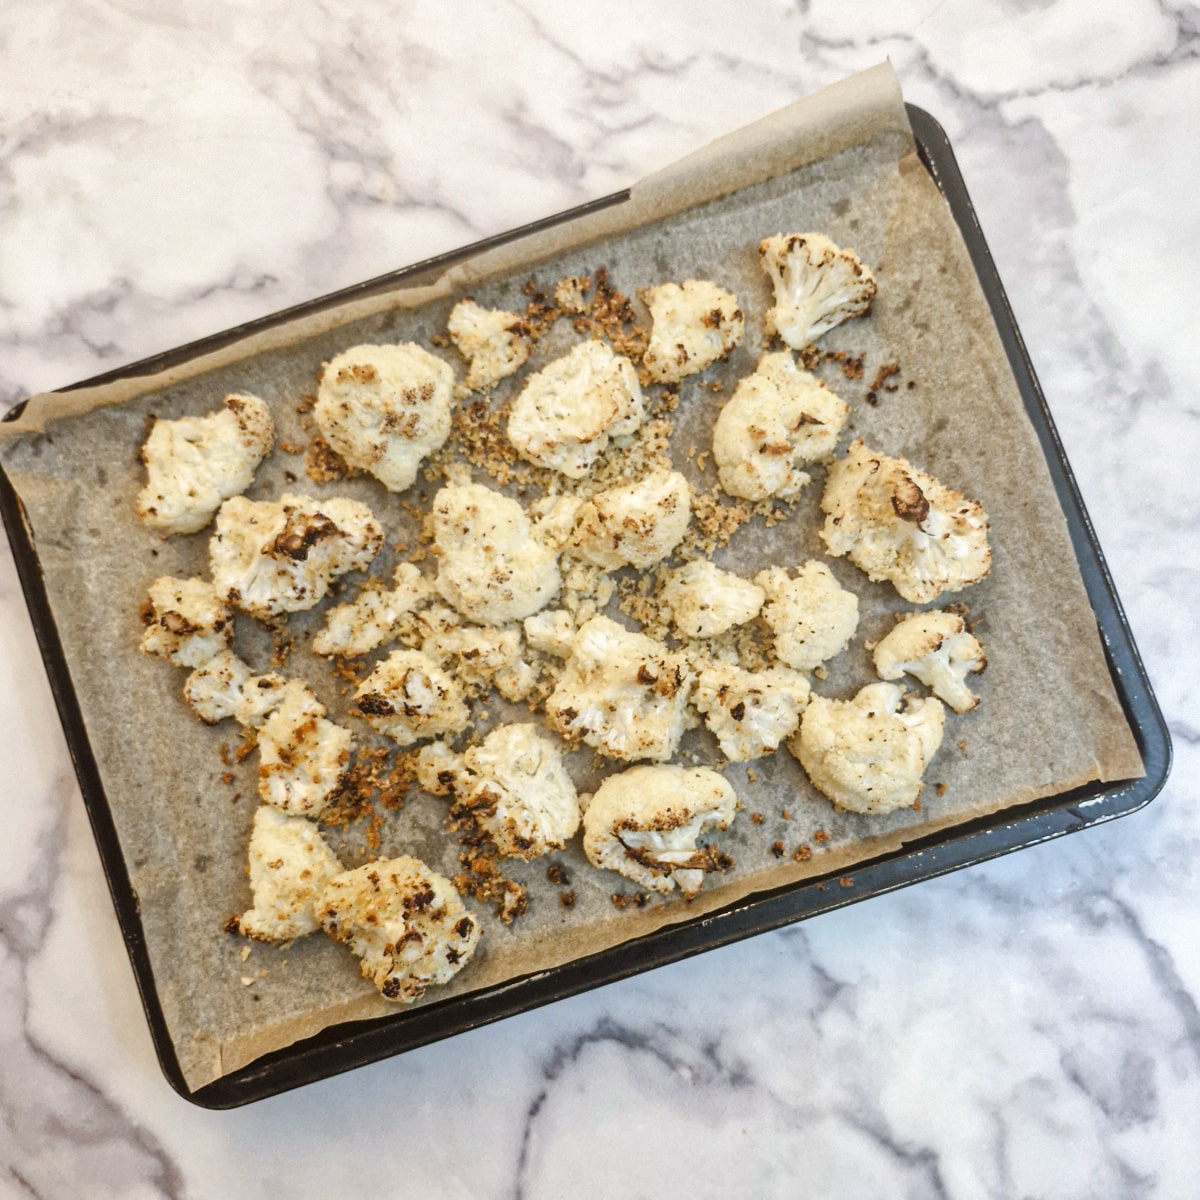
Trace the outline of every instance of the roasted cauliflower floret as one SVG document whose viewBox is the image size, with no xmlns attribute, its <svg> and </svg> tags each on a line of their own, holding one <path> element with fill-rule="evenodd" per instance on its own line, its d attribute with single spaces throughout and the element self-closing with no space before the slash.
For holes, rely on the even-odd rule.
<svg viewBox="0 0 1200 1200">
<path fill-rule="evenodd" d="M 557 747 L 540 734 L 534 724 L 505 725 L 491 731 L 481 744 L 469 748 L 462 757 L 454 790 L 458 803 L 469 810 L 480 827 L 490 836 L 502 856 L 528 860 L 564 847 L 580 825 L 580 808 L 576 790 Z"/>
<path fill-rule="evenodd" d="M 434 498 L 431 519 L 435 553 L 438 557 L 437 592 L 469 620 L 486 625 L 501 625 L 527 617 L 544 607 L 562 586 L 556 552 L 535 539 L 531 523 L 518 501 L 478 484 L 444 486 Z"/>
<path fill-rule="evenodd" d="M 814 375 L 799 368 L 789 351 L 764 355 L 753 374 L 743 378 L 719 414 L 713 432 L 713 452 L 721 487 L 732 496 L 758 501 L 771 497 L 794 498 L 811 479 L 801 466 L 821 460 L 833 451 L 849 411 L 847 404 Z"/>
<path fill-rule="evenodd" d="M 364 570 L 383 547 L 384 531 L 370 509 L 354 500 L 338 497 L 316 500 L 305 495 L 286 493 L 277 501 L 251 501 L 239 496 L 222 504 L 210 544 L 211 575 L 218 594 L 236 607 L 259 618 L 310 609 L 324 598 L 333 579 L 352 570 Z"/>
<path fill-rule="evenodd" d="M 810 688 L 805 675 L 785 667 L 776 667 L 752 673 L 730 663 L 715 662 L 700 671 L 692 703 L 705 717 L 705 724 L 718 739 L 722 753 L 731 761 L 747 761 L 772 753 L 795 732 L 810 695 Z"/>
<path fill-rule="evenodd" d="M 325 365 L 312 415 L 329 446 L 350 466 L 371 473 L 391 491 L 404 491 L 414 482 L 421 461 L 444 444 L 451 430 L 454 373 L 449 364 L 412 343 L 395 345 L 359 345 L 342 352 Z"/>
<path fill-rule="evenodd" d="M 537 683 L 537 672 L 523 659 L 521 633 L 515 628 L 506 629 L 472 626 L 456 626 L 426 638 L 422 643 L 421 651 L 440 664 L 453 659 L 456 676 L 468 684 L 478 687 L 494 686 L 505 699 L 516 701 L 524 699 Z"/>
<path fill-rule="evenodd" d="M 469 365 L 464 387 L 468 391 L 485 391 L 502 379 L 514 374 L 529 358 L 531 350 L 528 325 L 519 314 L 499 309 L 485 309 L 468 296 L 454 305 L 448 320 L 448 332 L 455 346 Z"/>
<path fill-rule="evenodd" d="M 643 569 L 655 564 L 668 556 L 683 538 L 691 517 L 691 489 L 683 475 L 674 471 L 658 471 L 631 484 L 614 487 L 597 493 L 580 507 L 571 539 L 571 552 L 591 564 L 609 570 L 628 565 Z"/>
<path fill-rule="evenodd" d="M 859 438 L 850 445 L 848 455 L 831 465 L 821 505 L 827 516 L 820 534 L 833 557 L 847 556 L 874 581 L 889 580 L 904 599 L 914 603 L 927 603 L 944 592 L 956 592 L 986 577 L 991 565 L 987 514 L 979 503 L 951 490 L 903 458 L 893 458 L 871 451 Z"/>
<path fill-rule="evenodd" d="M 137 514 L 146 524 L 171 534 L 192 533 L 206 526 L 223 501 L 247 489 L 260 462 L 271 450 L 276 432 L 268 406 L 258 397 L 235 393 L 225 397 L 223 408 L 206 416 L 156 421 L 140 453 L 147 470 L 148 482 L 138 497 Z"/>
<path fill-rule="evenodd" d="M 765 599 L 765 593 L 762 587 L 733 573 L 719 569 L 709 561 L 700 559 L 693 561 L 672 572 L 662 590 L 662 598 L 669 609 L 673 623 L 682 636 L 690 639 L 715 637 L 751 620 L 758 614 Z"/>
<path fill-rule="evenodd" d="M 545 705 L 550 726 L 569 740 L 581 740 L 609 757 L 635 761 L 640 759 L 667 760 L 675 750 L 687 724 L 687 704 L 694 676 L 684 657 L 645 635 L 631 632 L 607 617 L 596 616 L 582 626 L 572 646 L 572 652 L 554 690 Z"/>
<path fill-rule="evenodd" d="M 966 682 L 968 674 L 982 672 L 988 664 L 982 645 L 968 630 L 964 618 L 954 611 L 934 611 L 911 614 L 901 619 L 876 647 L 873 653 L 874 666 L 882 680 L 899 680 L 906 672 L 928 686 L 937 697 L 958 713 L 966 713 L 979 705 L 979 697 L 972 693 Z"/>
<path fill-rule="evenodd" d="M 140 644 L 141 652 L 162 656 L 176 666 L 199 667 L 233 643 L 233 613 L 210 582 L 197 578 L 181 579 L 164 575 L 151 583 L 143 615 L 146 624 Z"/>
<path fill-rule="evenodd" d="M 469 724 L 470 715 L 458 683 L 419 650 L 397 650 L 378 664 L 355 692 L 358 709 L 371 725 L 403 746 L 427 739 L 460 732 Z"/>
<path fill-rule="evenodd" d="M 215 724 L 224 719 L 235 716 L 243 700 L 243 687 L 252 677 L 251 668 L 231 650 L 222 650 L 192 672 L 184 684 L 185 701 L 201 720 L 209 724 Z"/>
<path fill-rule="evenodd" d="M 775 289 L 775 305 L 768 311 L 765 322 L 768 335 L 775 333 L 793 349 L 799 350 L 847 319 L 868 313 L 876 293 L 876 282 L 871 272 L 851 249 L 840 249 L 827 237 L 818 233 L 769 236 L 759 244 L 760 263 Z"/>
<path fill-rule="evenodd" d="M 326 708 L 301 680 L 288 680 L 277 695 L 276 702 L 258 729 L 257 739 L 259 752 L 258 788 L 261 800 L 295 816 L 320 817 L 345 774 L 353 741 L 351 731 L 325 719 Z"/>
<path fill-rule="evenodd" d="M 942 740 L 945 714 L 943 705 L 936 699 L 915 697 L 894 683 L 876 683 L 863 687 L 851 701 L 837 701 L 814 695 L 804 712 L 799 731 L 788 743 L 815 787 L 841 808 L 860 813 L 879 814 L 914 805 L 921 795 L 924 771 L 936 753 Z"/>
<path fill-rule="evenodd" d="M 429 986 L 446 983 L 467 964 L 480 938 L 480 924 L 467 910 L 451 882 L 413 857 L 402 856 L 389 860 L 373 862 L 334 877 L 323 889 L 316 910 L 321 924 L 330 937 L 347 945 L 361 960 L 361 975 L 372 982 L 386 999 L 410 1003 L 423 995 Z"/>
<path fill-rule="evenodd" d="M 734 295 L 709 281 L 687 280 L 683 284 L 669 283 L 643 290 L 640 296 L 649 309 L 653 324 L 643 363 L 651 379 L 663 383 L 675 383 L 687 376 L 701 371 L 733 350 L 741 340 L 744 330 L 743 314 Z"/>
<path fill-rule="evenodd" d="M 523 624 L 526 642 L 531 649 L 561 659 L 569 657 L 572 645 L 578 632 L 575 620 L 568 611 L 561 609 L 543 611 L 526 619 Z"/>
<path fill-rule="evenodd" d="M 575 479 L 585 476 L 612 439 L 634 433 L 645 420 L 642 396 L 633 364 L 600 340 L 590 340 L 577 344 L 572 350 L 530 377 L 513 404 L 507 428 L 507 438 L 525 460 Z"/>
<path fill-rule="evenodd" d="M 793 579 L 784 568 L 773 567 L 759 573 L 754 581 L 764 589 L 767 599 L 761 614 L 773 633 L 775 653 L 781 663 L 798 670 L 811 670 L 843 651 L 856 633 L 858 622 L 858 600 L 854 594 L 841 587 L 827 565 L 816 560 L 809 560 L 800 567 Z"/>
<path fill-rule="evenodd" d="M 249 873 L 253 899 L 251 908 L 229 922 L 228 931 L 266 942 L 283 942 L 315 932 L 320 927 L 313 907 L 326 885 L 344 868 L 325 842 L 318 827 L 307 819 L 288 816 L 265 804 L 255 814 L 249 846 Z"/>
<path fill-rule="evenodd" d="M 596 791 L 583 817 L 585 855 L 595 867 L 616 871 L 640 886 L 666 893 L 677 887 L 686 896 L 695 895 L 703 886 L 705 873 L 723 866 L 716 846 L 698 846 L 698 839 L 711 828 L 726 829 L 734 818 L 738 798 L 731 785 L 716 772 L 703 768 L 672 766 L 638 766 L 608 777 Z"/>
<path fill-rule="evenodd" d="M 433 594 L 432 587 L 412 563 L 401 563 L 396 567 L 393 590 L 367 587 L 351 602 L 332 607 L 326 615 L 325 627 L 314 637 L 312 645 L 315 652 L 325 656 L 357 657 L 391 641 L 398 635 L 401 619 L 426 602 Z"/>
</svg>

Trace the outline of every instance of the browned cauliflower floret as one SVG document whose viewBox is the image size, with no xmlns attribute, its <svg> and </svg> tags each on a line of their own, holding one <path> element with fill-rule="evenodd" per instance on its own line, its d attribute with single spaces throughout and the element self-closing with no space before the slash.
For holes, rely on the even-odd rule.
<svg viewBox="0 0 1200 1200">
<path fill-rule="evenodd" d="M 206 416 L 156 421 L 140 453 L 148 474 L 148 483 L 138 497 L 138 514 L 146 524 L 171 534 L 196 532 L 207 524 L 223 501 L 247 489 L 260 462 L 270 452 L 276 432 L 268 406 L 258 397 L 236 393 L 225 397 L 223 409 Z"/>
<path fill-rule="evenodd" d="M 830 239 L 818 233 L 769 236 L 758 245 L 762 268 L 771 280 L 775 294 L 775 305 L 766 313 L 767 334 L 776 333 L 793 349 L 801 349 L 846 319 L 868 313 L 876 293 L 876 283 L 872 274 L 851 249 L 840 249 Z"/>
<path fill-rule="evenodd" d="M 831 466 L 821 504 L 827 516 L 820 534 L 833 557 L 847 556 L 874 581 L 889 580 L 902 597 L 914 603 L 927 603 L 944 592 L 956 592 L 984 578 L 991 566 L 987 515 L 980 504 L 947 487 L 903 458 L 891 458 L 870 450 L 860 439 L 852 443 L 846 456 Z"/>
<path fill-rule="evenodd" d="M 730 572 L 722 570 L 705 559 L 697 559 L 672 572 L 662 590 L 662 599 L 670 611 L 672 622 L 683 637 L 691 639 L 716 637 L 753 619 L 759 612 L 765 599 L 765 592 L 759 585 Z"/>
<path fill-rule="evenodd" d="M 689 375 L 699 372 L 734 349 L 743 337 L 744 321 L 736 296 L 709 281 L 687 280 L 683 284 L 669 283 L 643 290 L 641 296 L 650 312 L 653 323 L 648 346 L 643 357 L 643 363 L 651 379 L 664 383 L 674 383 Z"/>
<path fill-rule="evenodd" d="M 797 728 L 801 714 L 809 699 L 810 691 L 807 677 L 784 666 L 751 672 L 726 662 L 712 662 L 699 672 L 693 703 L 705 717 L 705 724 L 718 739 L 722 753 L 731 761 L 748 761 L 774 752 Z"/>
<path fill-rule="evenodd" d="M 863 687 L 851 701 L 837 701 L 813 695 L 804 713 L 799 732 L 787 743 L 804 768 L 814 786 L 838 807 L 861 813 L 884 813 L 915 804 L 922 792 L 924 771 L 938 750 L 944 733 L 944 708 L 937 699 L 915 697 L 894 683 L 876 683 Z"/>
<path fill-rule="evenodd" d="M 640 388 L 633 364 L 600 340 L 590 340 L 577 344 L 571 351 L 530 376 L 512 406 L 506 437 L 525 460 L 557 471 L 570 478 L 583 478 L 606 448 L 610 439 L 630 435 L 642 425 L 645 416 Z"/>
<path fill-rule="evenodd" d="M 386 999 L 409 1003 L 422 996 L 430 985 L 444 984 L 466 965 L 476 948 L 481 933 L 479 923 L 466 909 L 451 882 L 413 857 L 404 856 L 373 862 L 334 877 L 323 889 L 315 912 L 328 936 L 347 945 L 361 960 L 361 975 L 372 982 Z"/>
<path fill-rule="evenodd" d="M 243 701 L 243 687 L 252 677 L 252 671 L 246 663 L 230 650 L 222 650 L 193 671 L 185 682 L 184 691 L 185 700 L 199 718 L 209 724 L 215 724 L 222 720 L 236 715 Z"/>
<path fill-rule="evenodd" d="M 827 565 L 816 560 L 809 560 L 800 567 L 792 579 L 784 568 L 774 567 L 759 573 L 754 580 L 765 592 L 767 599 L 761 614 L 773 633 L 775 653 L 779 661 L 797 670 L 812 670 L 844 650 L 856 632 L 858 621 L 858 600 L 854 594 L 841 587 Z"/>
<path fill-rule="evenodd" d="M 452 659 L 457 677 L 467 684 L 478 687 L 494 686 L 505 699 L 519 701 L 525 698 L 537 683 L 537 672 L 522 656 L 522 636 L 517 628 L 498 629 L 494 627 L 455 626 L 426 637 L 421 644 L 421 651 L 440 664 Z"/>
<path fill-rule="evenodd" d="M 789 351 L 764 355 L 753 374 L 743 378 L 719 414 L 713 432 L 713 451 L 722 489 L 731 495 L 755 501 L 772 497 L 793 498 L 811 479 L 801 467 L 815 462 L 832 453 L 849 411 L 847 404 L 814 375 L 799 368 Z"/>
<path fill-rule="evenodd" d="M 610 488 L 594 495 L 579 508 L 569 552 L 596 566 L 609 570 L 628 565 L 644 569 L 666 558 L 684 537 L 691 517 L 691 489 L 683 475 L 674 471 L 658 471 L 631 484 Z"/>
<path fill-rule="evenodd" d="M 528 324 L 517 313 L 496 309 L 485 309 L 471 298 L 465 298 L 454 305 L 448 320 L 448 332 L 456 348 L 469 364 L 465 385 L 467 391 L 486 391 L 500 380 L 513 374 L 528 360 L 531 350 Z"/>
<path fill-rule="evenodd" d="M 142 612 L 146 625 L 140 644 L 141 652 L 159 655 L 178 666 L 199 667 L 233 643 L 233 613 L 212 584 L 199 578 L 183 579 L 166 576 L 151 582 L 148 601 Z"/>
<path fill-rule="evenodd" d="M 966 682 L 967 674 L 982 672 L 987 664 L 982 645 L 968 630 L 963 616 L 953 611 L 935 611 L 911 614 L 901 619 L 876 647 L 873 654 L 876 669 L 882 680 L 898 680 L 907 672 L 930 688 L 935 695 L 958 713 L 968 712 L 979 704 L 979 697 L 972 693 Z"/>
<path fill-rule="evenodd" d="M 226 501 L 221 507 L 210 543 L 211 574 L 218 594 L 235 606 L 261 619 L 312 608 L 325 596 L 332 580 L 347 572 L 365 569 L 383 547 L 383 529 L 367 506 L 340 496 L 319 500 L 299 494 L 285 493 L 278 501 L 251 501 L 239 496 Z"/>
<path fill-rule="evenodd" d="M 705 873 L 718 868 L 722 863 L 715 846 L 698 846 L 698 838 L 711 828 L 726 829 L 734 818 L 738 799 L 731 785 L 716 772 L 703 768 L 672 766 L 638 766 L 607 778 L 596 791 L 584 815 L 584 850 L 590 862 L 599 868 L 616 871 L 639 885 L 657 892 L 668 892 L 678 887 L 687 897 L 698 893 L 703 885 Z"/>
<path fill-rule="evenodd" d="M 391 491 L 404 491 L 414 482 L 421 461 L 444 444 L 451 430 L 454 372 L 448 364 L 416 344 L 360 345 L 342 352 L 324 366 L 313 415 L 327 443 L 351 466 L 371 473 Z"/>
<path fill-rule="evenodd" d="M 283 942 L 312 933 L 320 927 L 313 907 L 326 884 L 344 868 L 325 842 L 316 824 L 304 818 L 288 816 L 265 804 L 255 814 L 249 846 L 249 875 L 253 898 L 252 907 L 229 922 L 229 929 L 250 938 L 270 942 Z"/>
<path fill-rule="evenodd" d="M 379 587 L 367 587 L 351 602 L 332 607 L 327 613 L 324 627 L 312 641 L 315 653 L 328 656 L 357 657 L 391 641 L 398 635 L 403 618 L 428 600 L 433 594 L 432 588 L 412 563 L 402 563 L 397 566 L 394 577 L 395 588 L 389 590 Z"/>
<path fill-rule="evenodd" d="M 423 653 L 413 650 L 397 650 L 377 665 L 355 692 L 359 711 L 371 725 L 403 746 L 427 739 L 460 732 L 469 723 L 470 713 L 464 701 L 460 685 Z"/>
<path fill-rule="evenodd" d="M 464 616 L 480 624 L 500 625 L 527 617 L 544 607 L 562 586 L 556 551 L 535 540 L 532 524 L 518 501 L 474 483 L 444 486 L 434 498 L 431 519 L 434 551 L 438 557 L 437 592 Z"/>
</svg>

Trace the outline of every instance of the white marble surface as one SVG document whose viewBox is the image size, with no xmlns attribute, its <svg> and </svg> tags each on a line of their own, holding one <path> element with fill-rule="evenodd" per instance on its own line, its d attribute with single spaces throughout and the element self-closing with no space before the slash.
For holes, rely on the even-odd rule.
<svg viewBox="0 0 1200 1200">
<path fill-rule="evenodd" d="M 706 141 L 845 74 L 890 55 L 909 98 L 940 117 L 955 147 L 1175 738 L 1177 764 L 1163 796 L 1134 817 L 629 981 L 237 1112 L 206 1113 L 175 1097 L 159 1073 L 6 544 L 0 550 L 0 1197 L 509 1196 L 1194 1197 L 1200 1188 L 1200 823 L 1195 629 L 1200 621 L 1200 424 L 1196 314 L 1200 307 L 1200 9 L 1170 0 L 874 0 L 869 4 L 555 3 L 233 3 L 175 6 L 140 0 L 5 0 L 0 16 L 0 406 L 616 189 Z"/>
</svg>

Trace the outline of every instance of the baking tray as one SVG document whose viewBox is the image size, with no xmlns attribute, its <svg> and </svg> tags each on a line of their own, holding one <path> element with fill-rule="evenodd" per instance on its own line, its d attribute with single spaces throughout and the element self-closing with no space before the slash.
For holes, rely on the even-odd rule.
<svg viewBox="0 0 1200 1200">
<path fill-rule="evenodd" d="M 49 605 L 36 550 L 13 488 L 0 467 L 0 506 L 17 567 L 162 1070 L 178 1094 L 208 1109 L 236 1107 L 725 944 L 1133 812 L 1150 801 L 1164 785 L 1172 762 L 1169 735 L 947 138 L 939 123 L 921 108 L 906 105 L 918 152 L 957 220 L 1058 493 L 1089 599 L 1095 612 L 1112 679 L 1144 761 L 1146 774 L 1137 780 L 1095 783 L 944 830 L 856 866 L 852 875 L 837 873 L 763 892 L 585 958 L 485 989 L 383 1018 L 338 1025 L 273 1053 L 192 1092 L 186 1087 L 169 1035 L 155 984 L 138 909 Z M 625 191 L 75 384 L 65 391 L 158 372 L 267 328 L 400 285 L 412 286 L 435 279 L 448 267 L 487 249 L 626 201 Z"/>
</svg>

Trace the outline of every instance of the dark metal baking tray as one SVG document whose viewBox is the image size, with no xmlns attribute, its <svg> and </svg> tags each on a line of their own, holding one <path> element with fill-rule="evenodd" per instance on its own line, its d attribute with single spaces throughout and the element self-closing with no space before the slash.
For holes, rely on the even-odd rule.
<svg viewBox="0 0 1200 1200">
<path fill-rule="evenodd" d="M 950 828 L 855 867 L 853 876 L 819 877 L 749 897 L 736 903 L 554 969 L 381 1019 L 338 1025 L 263 1058 L 193 1092 L 182 1077 L 157 994 L 138 909 L 46 595 L 36 550 L 9 480 L 0 469 L 0 506 L 22 585 L 162 1069 L 174 1089 L 193 1103 L 214 1109 L 238 1106 L 725 944 L 1133 812 L 1150 801 L 1164 785 L 1172 762 L 1169 736 L 1060 441 L 944 130 L 927 112 L 909 104 L 908 112 L 920 154 L 959 224 L 1055 484 L 1119 696 L 1146 764 L 1143 779 L 1093 784 Z M 617 194 L 73 385 L 83 387 L 156 372 L 283 321 L 390 288 L 433 279 L 452 264 L 485 249 L 624 201 L 629 192 Z"/>
</svg>

